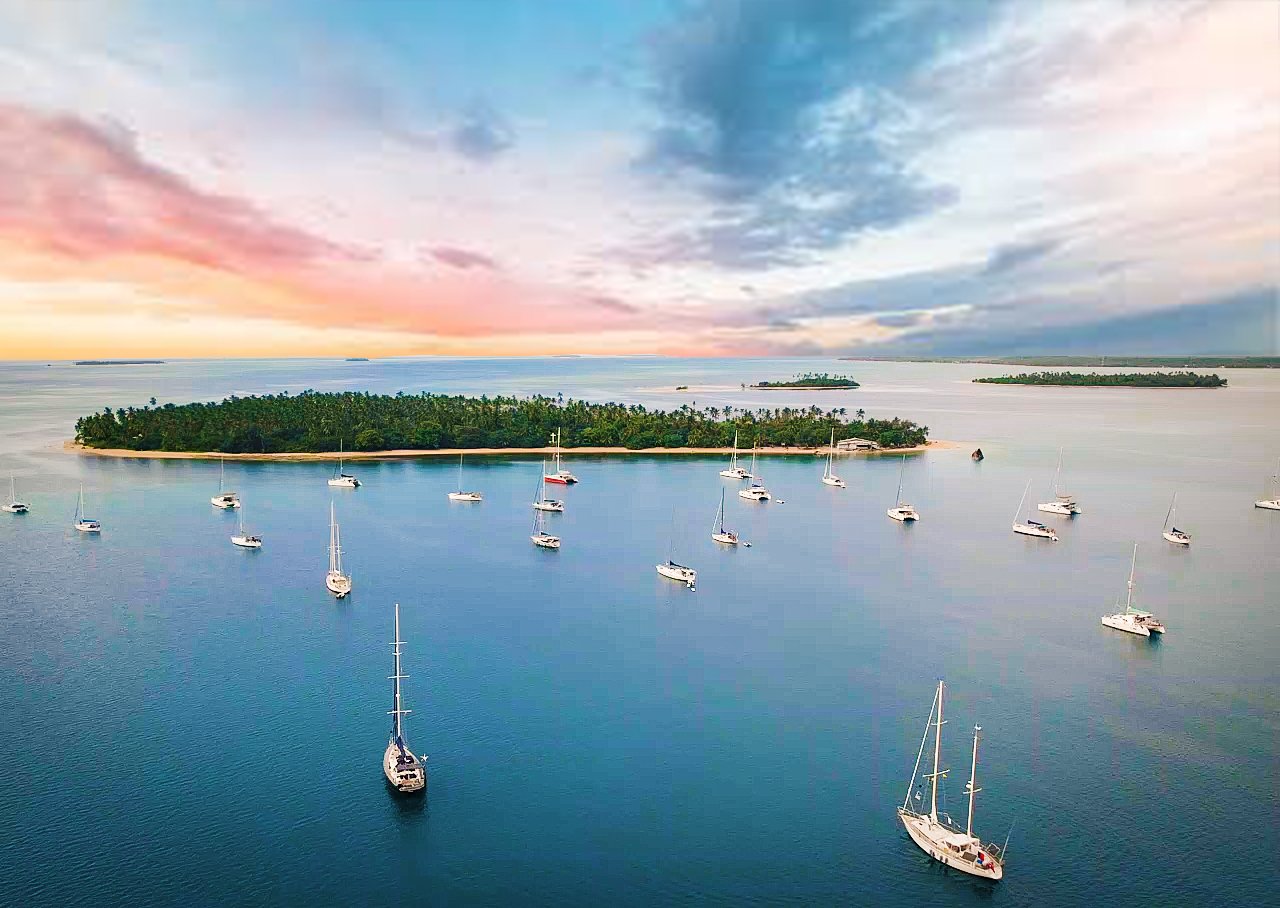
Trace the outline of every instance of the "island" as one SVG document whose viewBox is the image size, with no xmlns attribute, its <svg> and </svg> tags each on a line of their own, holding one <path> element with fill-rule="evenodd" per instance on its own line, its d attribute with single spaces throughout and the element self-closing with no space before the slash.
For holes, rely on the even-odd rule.
<svg viewBox="0 0 1280 908">
<path fill-rule="evenodd" d="M 1036 373 L 1027 373 L 972 379 L 976 383 L 1065 386 L 1141 388 L 1217 388 L 1226 386 L 1228 382 L 1215 374 L 1205 375 L 1185 371 L 1164 373 L 1082 373 L 1045 371 Z"/>
<path fill-rule="evenodd" d="M 348 357 L 344 359 L 347 362 L 368 362 L 370 358 L 364 357 Z"/>
<path fill-rule="evenodd" d="M 298 454 L 349 451 L 363 452 L 455 450 L 542 450 L 559 430 L 564 448 L 637 450 L 672 449 L 690 453 L 728 448 L 737 434 L 739 447 L 749 449 L 754 445 L 809 452 L 827 444 L 834 428 L 837 439 L 853 436 L 874 442 L 884 451 L 920 448 L 927 444 L 929 428 L 904 419 L 866 419 L 858 412 L 848 419 L 845 408 L 823 410 L 819 407 L 755 409 L 684 406 L 668 411 L 618 403 L 598 403 L 541 396 L 453 396 L 430 393 L 383 395 L 355 392 L 308 392 L 228 398 L 219 402 L 106 409 L 77 419 L 75 442 L 87 449 L 242 454 Z"/>
<path fill-rule="evenodd" d="M 820 373 L 805 373 L 787 381 L 761 381 L 750 386 L 753 389 L 762 389 L 766 390 L 783 389 L 821 390 L 828 389 L 850 389 L 859 387 L 859 383 L 850 377 Z"/>
<path fill-rule="evenodd" d="M 165 364 L 164 360 L 87 360 L 85 361 L 75 361 L 73 365 L 80 366 L 100 366 L 123 365 L 140 365 Z"/>
<path fill-rule="evenodd" d="M 867 362 L 912 362 L 985 364 L 1015 366 L 1070 367 L 1178 368 L 1186 369 L 1229 368 L 1280 368 L 1280 356 L 1112 356 L 1108 355 L 1090 356 L 1049 355 L 1020 357 L 945 357 L 875 356 L 841 357 L 842 361 Z"/>
</svg>

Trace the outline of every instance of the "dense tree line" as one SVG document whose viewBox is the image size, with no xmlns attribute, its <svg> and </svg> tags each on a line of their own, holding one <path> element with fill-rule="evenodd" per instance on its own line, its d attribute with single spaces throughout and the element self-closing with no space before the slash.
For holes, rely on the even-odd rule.
<svg viewBox="0 0 1280 908">
<path fill-rule="evenodd" d="M 1043 372 L 973 379 L 978 383 L 1033 385 L 1140 387 L 1149 388 L 1213 388 L 1226 386 L 1228 381 L 1215 374 L 1205 375 L 1184 371 L 1164 373 L 1104 373 Z"/>
<path fill-rule="evenodd" d="M 598 404 L 540 396 L 530 398 L 453 396 L 430 394 L 305 393 L 234 397 L 218 402 L 109 409 L 76 420 L 76 439 L 88 447 L 142 450 L 241 453 L 336 452 L 340 444 L 349 450 L 538 447 L 548 445 L 553 432 L 563 427 L 563 446 L 678 447 L 715 447 L 731 445 L 736 430 L 740 446 L 750 448 L 753 444 L 811 446 L 826 444 L 834 427 L 837 438 L 855 436 L 875 440 L 885 447 L 906 447 L 925 443 L 929 429 L 905 420 L 865 419 L 861 409 L 849 421 L 845 408 L 824 411 L 817 407 L 749 410 L 685 405 L 675 410 L 651 410 L 639 405 Z"/>
<path fill-rule="evenodd" d="M 859 387 L 859 383 L 849 376 L 832 375 L 825 373 L 804 373 L 791 380 L 783 381 L 760 381 L 752 387 L 762 389 L 801 388 L 854 388 Z"/>
</svg>

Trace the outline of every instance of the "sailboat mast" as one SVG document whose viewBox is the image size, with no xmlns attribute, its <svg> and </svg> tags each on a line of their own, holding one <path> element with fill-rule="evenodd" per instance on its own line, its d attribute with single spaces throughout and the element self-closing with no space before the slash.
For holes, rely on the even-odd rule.
<svg viewBox="0 0 1280 908">
<path fill-rule="evenodd" d="M 895 501 L 895 507 L 901 505 L 901 491 L 903 479 L 903 475 L 905 468 L 905 455 L 901 457 L 900 474 L 898 486 Z"/>
<path fill-rule="evenodd" d="M 1168 527 L 1176 506 L 1176 498 L 1177 492 L 1175 491 L 1172 499 L 1171 504 L 1166 516 L 1164 527 L 1167 531 Z"/>
<path fill-rule="evenodd" d="M 731 462 L 730 466 L 732 470 L 738 467 L 738 432 L 735 430 L 733 445 L 733 451 L 731 457 Z"/>
<path fill-rule="evenodd" d="M 392 712 L 394 716 L 394 733 L 398 743 L 402 737 L 402 715 L 408 711 L 401 709 L 401 697 L 400 682 L 403 676 L 401 672 L 401 647 L 404 642 L 400 640 L 399 625 L 399 607 L 397 602 L 395 608 L 393 652 L 394 656 L 394 673 L 392 677 L 394 681 L 394 707 Z"/>
<path fill-rule="evenodd" d="M 1022 507 L 1030 488 L 1031 480 L 1029 479 L 1027 483 L 1014 516 L 1014 520 L 1016 523 L 1022 512 Z"/>
<path fill-rule="evenodd" d="M 826 477 L 830 477 L 832 473 L 832 459 L 834 448 L 834 427 L 831 432 L 831 437 L 828 454 Z"/>
<path fill-rule="evenodd" d="M 1063 450 L 1060 446 L 1059 456 L 1057 465 L 1054 476 L 1052 492 L 1056 496 L 1059 492 L 1059 482 L 1062 463 Z"/>
<path fill-rule="evenodd" d="M 219 491 L 220 495 L 223 491 L 224 487 L 225 465 L 225 458 L 220 458 L 220 468 Z"/>
<path fill-rule="evenodd" d="M 971 777 L 968 784 L 969 804 L 968 812 L 967 835 L 972 836 L 972 832 L 974 805 L 974 796 L 980 789 L 976 788 L 976 759 L 979 735 L 981 730 L 980 726 L 974 726 L 974 739 L 971 769 Z"/>
<path fill-rule="evenodd" d="M 1134 580 L 1136 565 L 1136 557 L 1138 545 L 1135 541 L 1131 565 L 1131 571 L 1128 580 L 1127 587 L 1128 591 L 1127 598 L 1127 609 L 1132 609 L 1132 602 L 1134 586 Z"/>
<path fill-rule="evenodd" d="M 458 491 L 461 492 L 462 488 L 462 477 L 463 459 L 464 455 L 460 454 L 459 460 L 458 477 Z"/>
<path fill-rule="evenodd" d="M 940 753 L 940 734 L 941 726 L 944 722 L 943 717 L 943 700 L 944 684 L 940 679 L 938 691 L 938 715 L 935 734 L 934 770 L 931 776 L 932 783 L 931 798 L 931 818 L 936 824 L 937 820 L 937 785 L 939 773 Z"/>
<path fill-rule="evenodd" d="M 331 531 L 330 548 L 330 562 L 329 567 L 330 573 L 341 573 L 340 554 L 339 533 L 335 515 L 333 503 L 331 501 L 331 514 L 330 527 Z"/>
</svg>

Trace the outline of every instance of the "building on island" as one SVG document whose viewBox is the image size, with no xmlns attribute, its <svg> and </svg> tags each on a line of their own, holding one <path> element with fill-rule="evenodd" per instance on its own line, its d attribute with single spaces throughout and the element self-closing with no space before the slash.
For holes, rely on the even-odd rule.
<svg viewBox="0 0 1280 908">
<path fill-rule="evenodd" d="M 860 438 L 848 438 L 836 441 L 836 450 L 842 452 L 852 452 L 875 451 L 880 449 L 880 445 L 873 441 Z"/>
</svg>

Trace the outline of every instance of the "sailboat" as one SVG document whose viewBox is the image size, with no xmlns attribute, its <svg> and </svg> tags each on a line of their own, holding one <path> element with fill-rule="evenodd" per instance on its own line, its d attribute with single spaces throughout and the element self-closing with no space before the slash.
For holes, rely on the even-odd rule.
<svg viewBox="0 0 1280 908">
<path fill-rule="evenodd" d="M 1136 557 L 1138 545 L 1135 541 L 1130 573 L 1127 585 L 1127 598 L 1125 611 L 1117 614 L 1102 616 L 1101 621 L 1104 626 L 1149 638 L 1152 633 L 1163 633 L 1166 627 L 1151 613 L 1133 607 L 1134 578 L 1136 567 Z"/>
<path fill-rule="evenodd" d="M 3 506 L 3 510 L 10 513 L 21 514 L 28 512 L 29 506 L 25 503 L 21 502 L 16 499 L 16 491 L 15 480 L 11 473 L 11 483 L 10 502 Z"/>
<path fill-rule="evenodd" d="M 551 549 L 558 549 L 562 546 L 560 537 L 547 532 L 545 526 L 545 512 L 541 509 L 536 509 L 534 514 L 533 531 L 530 537 L 536 546 Z"/>
<path fill-rule="evenodd" d="M 1073 516 L 1081 513 L 1073 495 L 1062 491 L 1059 486 L 1059 481 L 1062 464 L 1062 451 L 1060 447 L 1058 463 L 1054 476 L 1053 489 L 1055 500 L 1038 504 L 1038 510 L 1043 512 L 1056 514 L 1064 516 Z"/>
<path fill-rule="evenodd" d="M 84 509 L 84 498 L 83 485 L 81 485 L 80 490 L 74 525 L 76 530 L 87 533 L 97 533 L 101 532 L 101 523 L 96 519 L 85 516 Z"/>
<path fill-rule="evenodd" d="M 673 507 L 672 517 L 671 540 L 671 553 L 665 564 L 659 564 L 655 566 L 658 573 L 662 576 L 684 583 L 690 591 L 695 591 L 696 575 L 696 570 L 691 567 L 677 563 L 673 560 L 675 536 L 675 515 Z"/>
<path fill-rule="evenodd" d="M 340 438 L 340 454 L 334 476 L 328 480 L 328 485 L 333 487 L 354 488 L 358 488 L 361 484 L 359 480 L 352 475 L 343 472 L 343 443 Z"/>
<path fill-rule="evenodd" d="M 832 460 L 834 449 L 834 427 L 832 430 L 830 445 L 827 458 L 826 465 L 822 479 L 823 483 L 834 487 L 845 488 L 847 484 L 843 479 L 835 475 L 832 469 Z"/>
<path fill-rule="evenodd" d="M 720 471 L 720 476 L 740 480 L 752 478 L 751 474 L 739 465 L 738 460 L 738 434 L 735 430 L 730 466 L 726 469 Z"/>
<path fill-rule="evenodd" d="M 241 505 L 236 492 L 224 489 L 225 469 L 225 458 L 220 458 L 220 470 L 218 494 L 210 499 L 212 505 L 221 509 L 228 509 L 239 508 Z"/>
<path fill-rule="evenodd" d="M 940 731 L 943 724 L 943 706 L 944 684 L 940 679 L 906 797 L 896 812 L 912 840 L 932 858 L 947 866 L 977 877 L 999 881 L 1003 876 L 1004 847 L 982 842 L 973 832 L 974 798 L 980 789 L 976 787 L 976 758 L 981 726 L 975 726 L 970 779 L 965 790 L 968 797 L 968 821 L 963 832 L 947 816 L 945 821 L 939 817 L 937 806 L 938 779 L 947 776 L 949 770 L 940 769 Z M 910 808 L 911 799 L 930 728 L 935 732 L 933 771 L 923 776 L 931 781 L 930 811 L 926 814 Z M 937 721 L 932 720 L 936 709 Z"/>
<path fill-rule="evenodd" d="M 454 501 L 478 502 L 483 500 L 482 493 L 477 491 L 463 491 L 462 486 L 462 480 L 463 454 L 459 454 L 458 482 L 458 491 L 448 493 L 449 500 Z"/>
<path fill-rule="evenodd" d="M 1057 543 L 1058 539 L 1056 531 L 1039 522 L 1029 519 L 1019 520 L 1023 505 L 1030 490 L 1031 480 L 1028 481 L 1014 517 L 1012 527 L 1013 533 L 1049 539 Z"/>
<path fill-rule="evenodd" d="M 394 674 L 390 677 L 393 681 L 393 709 L 388 713 L 394 716 L 390 738 L 384 754 L 384 774 L 390 784 L 398 791 L 404 793 L 416 793 L 424 790 L 426 784 L 425 755 L 420 759 L 409 749 L 402 727 L 402 717 L 413 711 L 402 708 L 400 681 L 407 677 L 401 670 L 401 647 L 404 642 L 400 639 L 399 624 L 399 607 L 397 602 L 395 606 L 395 638 L 392 643 L 394 660 Z"/>
<path fill-rule="evenodd" d="M 720 503 L 713 526 L 712 540 L 729 545 L 739 545 L 739 538 L 737 533 L 726 529 L 724 525 L 725 495 L 722 487 Z"/>
<path fill-rule="evenodd" d="M 538 485 L 538 495 L 531 505 L 534 509 L 542 511 L 562 512 L 566 509 L 563 500 L 545 498 L 545 483 L 540 479 Z M 540 469 L 539 477 L 543 477 L 545 473 L 545 459 Z"/>
<path fill-rule="evenodd" d="M 899 481 L 895 499 L 895 505 L 887 510 L 887 515 L 893 519 L 902 522 L 916 521 L 920 516 L 913 506 L 902 501 L 901 492 L 906 459 L 906 455 L 902 455 Z"/>
<path fill-rule="evenodd" d="M 239 520 L 237 533 L 230 537 L 231 542 L 238 547 L 254 549 L 258 549 L 262 547 L 262 540 L 261 536 L 247 533 L 244 524 L 242 511 Z"/>
<path fill-rule="evenodd" d="M 1187 533 L 1178 529 L 1173 523 L 1176 512 L 1176 491 L 1175 491 L 1163 526 L 1162 535 L 1165 540 L 1176 545 L 1189 546 L 1191 542 L 1191 536 Z"/>
<path fill-rule="evenodd" d="M 757 448 L 753 443 L 752 462 L 752 466 L 749 476 L 753 479 L 748 488 L 739 490 L 737 494 L 741 498 L 754 501 L 770 501 L 771 495 L 761 481 L 756 469 Z"/>
<path fill-rule="evenodd" d="M 330 537 L 329 548 L 329 568 L 326 577 L 326 587 L 340 599 L 346 597 L 352 590 L 352 576 L 343 573 L 341 555 L 339 526 L 336 520 L 333 503 L 331 501 Z"/>
<path fill-rule="evenodd" d="M 555 447 L 554 460 L 556 469 L 554 473 L 544 475 L 544 482 L 567 485 L 577 483 L 578 479 L 569 471 L 562 468 L 561 461 L 561 449 L 560 449 L 562 429 L 557 429 L 554 438 Z"/>
<path fill-rule="evenodd" d="M 1268 499 L 1263 499 L 1255 501 L 1255 508 L 1274 510 L 1280 510 L 1280 462 L 1278 462 L 1277 472 L 1272 476 L 1273 484 L 1273 489 L 1272 498 Z"/>
</svg>

